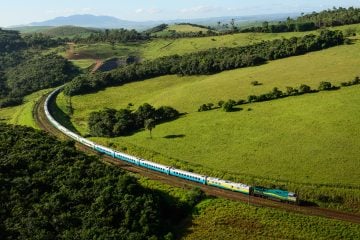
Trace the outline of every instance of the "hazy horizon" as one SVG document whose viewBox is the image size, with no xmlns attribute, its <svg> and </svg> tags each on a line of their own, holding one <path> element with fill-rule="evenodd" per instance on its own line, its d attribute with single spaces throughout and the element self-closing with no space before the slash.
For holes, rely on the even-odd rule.
<svg viewBox="0 0 360 240">
<path fill-rule="evenodd" d="M 30 2 L 22 0 L 13 0 L 13 1 L 2 4 L 0 11 L 1 17 L 0 22 L 0 26 L 5 27 L 17 25 L 23 25 L 31 23 L 44 21 L 58 17 L 75 15 L 80 14 L 88 14 L 100 16 L 112 16 L 123 20 L 136 21 L 153 21 L 166 20 L 207 18 L 233 16 L 245 16 L 275 14 L 318 11 L 334 7 L 360 7 L 360 0 L 347 0 L 343 1 L 335 0 L 330 0 L 326 2 L 318 0 L 283 1 L 277 0 L 255 0 L 251 1 L 247 0 L 242 1 L 230 0 L 211 0 L 175 1 L 171 2 L 162 0 L 154 0 L 150 2 L 145 0 L 137 0 L 130 2 L 123 3 L 113 0 L 105 0 L 98 2 L 91 2 L 83 0 L 72 1 L 68 0 L 59 1 L 55 3 L 43 0 L 35 0 Z"/>
</svg>

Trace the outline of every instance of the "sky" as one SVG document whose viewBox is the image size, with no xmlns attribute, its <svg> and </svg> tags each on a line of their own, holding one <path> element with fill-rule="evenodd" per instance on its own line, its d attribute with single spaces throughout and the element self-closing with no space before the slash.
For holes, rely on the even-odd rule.
<svg viewBox="0 0 360 240">
<path fill-rule="evenodd" d="M 33 22 L 48 20 L 60 16 L 68 16 L 76 14 L 88 14 L 114 16 L 121 19 L 137 21 L 158 20 L 185 19 L 215 17 L 232 16 L 241 16 L 280 13 L 293 13 L 317 11 L 334 7 L 350 7 L 348 6 L 360 7 L 360 0 L 300 0 L 296 1 L 290 0 L 175 0 L 133 0 L 129 1 L 119 0 L 2 0 L 0 7 L 0 26 L 4 27 L 9 26 L 25 24 Z"/>
</svg>

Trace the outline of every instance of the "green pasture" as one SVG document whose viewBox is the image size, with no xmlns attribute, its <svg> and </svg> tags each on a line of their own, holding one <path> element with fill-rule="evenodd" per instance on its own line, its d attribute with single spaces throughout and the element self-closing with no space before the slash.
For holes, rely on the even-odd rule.
<svg viewBox="0 0 360 240">
<path fill-rule="evenodd" d="M 76 60 L 70 60 L 73 64 L 81 69 L 86 69 L 90 67 L 92 65 L 96 63 L 96 60 L 92 59 L 80 59 Z"/>
<path fill-rule="evenodd" d="M 32 127 L 38 129 L 38 127 L 36 124 L 32 114 L 33 109 L 36 103 L 41 97 L 42 96 L 50 90 L 43 90 L 34 93 L 25 97 L 24 103 L 22 105 L 0 109 L 0 121 L 2 121 L 9 124 L 22 125 Z"/>
<path fill-rule="evenodd" d="M 286 182 L 331 185 L 359 187 L 360 178 L 353 176 L 359 176 L 360 163 L 358 159 L 360 155 L 360 111 L 357 111 L 360 103 L 360 86 L 355 86 L 337 91 L 306 95 L 262 103 L 244 105 L 242 111 L 227 113 L 220 110 L 197 113 L 191 113 L 175 121 L 159 125 L 153 132 L 153 139 L 148 138 L 150 133 L 143 131 L 128 137 L 122 137 L 110 139 L 104 138 L 94 138 L 95 141 L 108 145 L 111 143 L 121 149 L 125 147 L 134 154 L 167 164 L 181 166 L 185 165 L 187 169 L 195 168 L 206 174 L 210 174 L 214 170 L 250 181 L 251 177 L 258 177 Z M 81 126 L 77 121 L 77 114 L 72 118 L 81 133 L 85 128 L 85 122 Z"/>
<path fill-rule="evenodd" d="M 207 28 L 195 26 L 190 25 L 186 24 L 173 24 L 175 25 L 170 25 L 166 30 L 170 31 L 183 32 L 192 32 L 207 31 Z"/>
<path fill-rule="evenodd" d="M 323 218 L 306 216 L 273 209 L 251 206 L 241 203 L 218 199 L 208 199 L 197 205 L 192 222 L 187 230 L 183 239 L 189 240 L 206 239 L 220 240 L 227 239 L 310 239 L 360 239 L 360 228 L 358 224 L 354 224 Z"/>
<path fill-rule="evenodd" d="M 169 39 L 164 39 L 160 38 L 140 43 L 126 44 L 116 44 L 113 46 L 107 43 L 101 44 L 81 44 L 75 46 L 75 50 L 78 54 L 78 58 L 85 58 L 104 59 L 116 56 L 137 55 L 144 59 L 154 59 L 159 57 L 177 54 L 182 55 L 188 53 L 214 48 L 243 46 L 263 41 L 284 38 L 289 38 L 294 36 L 299 37 L 312 33 L 316 34 L 317 30 L 312 32 L 302 32 L 280 33 L 242 33 L 219 36 L 191 38 Z M 355 24 L 353 25 L 344 26 L 333 28 L 336 29 L 343 30 L 349 28 L 354 28 L 360 35 L 360 24 Z M 174 25 L 169 28 L 182 29 L 189 30 L 189 27 L 194 28 L 194 27 L 187 25 Z"/>
<path fill-rule="evenodd" d="M 360 85 L 332 91 L 287 98 L 268 102 L 244 105 L 242 111 L 227 113 L 220 110 L 197 113 L 200 104 L 230 99 L 245 99 L 248 95 L 265 93 L 278 86 L 283 91 L 288 86 L 297 87 L 301 84 L 306 84 L 316 89 L 321 81 L 329 81 L 336 85 L 351 80 L 359 74 L 360 58 L 360 42 L 356 41 L 351 45 L 346 45 L 308 54 L 270 62 L 265 65 L 223 72 L 215 75 L 186 77 L 166 76 L 106 89 L 97 93 L 73 97 L 72 101 L 75 111 L 70 121 L 81 134 L 88 134 L 87 119 L 90 112 L 110 108 L 125 108 L 130 102 L 134 104 L 134 109 L 141 104 L 147 102 L 155 106 L 168 105 L 188 114 L 175 121 L 159 125 L 153 131 L 154 138 L 150 140 L 148 132 L 142 131 L 131 136 L 110 139 L 104 138 L 94 138 L 94 140 L 105 145 L 110 144 L 120 150 L 165 164 L 185 169 L 251 184 L 271 184 L 302 193 L 304 198 L 316 201 L 322 195 L 343 196 L 347 210 L 359 211 L 360 193 L 359 188 L 360 180 L 359 176 L 360 136 L 360 112 L 358 108 L 360 101 Z M 65 98 L 61 94 L 56 101 L 62 111 L 66 113 Z M 259 86 L 250 85 L 255 79 L 263 84 Z"/>
<path fill-rule="evenodd" d="M 244 203 L 217 198 L 207 198 L 196 205 L 191 217 L 186 223 L 178 227 L 178 235 L 181 239 L 185 239 L 189 240 L 194 239 L 259 239 L 356 239 L 360 237 L 360 229 L 359 225 L 319 217 L 309 216 L 268 208 L 258 207 Z M 178 199 L 182 202 L 187 202 L 189 191 L 182 188 L 174 187 L 141 177 L 139 181 L 142 186 L 157 191 L 163 192 L 174 198 Z"/>
<path fill-rule="evenodd" d="M 113 45 L 109 43 L 99 43 L 95 44 L 78 44 L 74 45 L 74 53 L 70 59 L 76 60 L 83 59 L 100 59 L 104 60 L 108 58 L 115 57 L 127 56 L 132 55 L 139 55 L 138 50 L 139 44 L 135 43 L 123 44 L 115 44 Z M 66 56 L 66 52 L 61 52 L 60 55 Z"/>
<path fill-rule="evenodd" d="M 246 68 L 223 72 L 215 75 L 182 77 L 174 76 L 164 76 L 144 81 L 127 84 L 123 86 L 109 88 L 98 93 L 72 97 L 73 102 L 75 109 L 75 123 L 78 124 L 82 122 L 82 117 L 86 122 L 86 118 L 91 111 L 99 110 L 105 107 L 116 108 L 124 108 L 130 102 L 137 106 L 145 102 L 149 103 L 156 106 L 167 105 L 172 106 L 181 111 L 190 113 L 195 112 L 201 104 L 210 102 L 216 103 L 220 100 L 226 100 L 230 98 L 237 100 L 241 98 L 246 99 L 249 95 L 253 94 L 257 95 L 271 91 L 275 87 L 285 90 L 286 86 L 298 87 L 301 83 L 309 85 L 313 88 L 317 88 L 321 81 L 330 81 L 334 84 L 338 85 L 342 82 L 351 80 L 360 73 L 358 66 L 360 66 L 360 40 L 355 44 L 342 46 L 308 54 L 270 62 L 261 66 Z M 255 80 L 263 84 L 259 86 L 254 86 L 250 83 Z M 58 101 L 61 107 L 61 94 Z"/>
</svg>

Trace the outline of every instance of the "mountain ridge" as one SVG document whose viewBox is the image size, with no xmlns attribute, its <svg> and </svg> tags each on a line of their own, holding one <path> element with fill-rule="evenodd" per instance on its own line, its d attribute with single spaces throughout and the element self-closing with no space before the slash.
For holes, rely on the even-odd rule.
<svg viewBox="0 0 360 240">
<path fill-rule="evenodd" d="M 174 23 L 180 23 L 184 22 L 191 23 L 207 25 L 214 25 L 218 22 L 229 22 L 233 19 L 235 19 L 237 23 L 243 23 L 261 21 L 274 21 L 283 20 L 288 17 L 292 17 L 299 16 L 299 13 L 281 13 L 277 14 L 258 15 L 244 16 L 235 16 L 213 17 L 209 18 L 187 19 L 161 20 L 139 21 L 133 21 L 120 19 L 116 17 L 103 15 L 82 14 L 78 14 L 69 16 L 62 16 L 51 19 L 17 26 L 12 26 L 8 28 L 43 26 L 66 26 L 70 25 L 74 26 L 90 28 L 121 28 L 143 30 L 147 28 L 150 28 L 163 23 L 171 24 Z"/>
</svg>

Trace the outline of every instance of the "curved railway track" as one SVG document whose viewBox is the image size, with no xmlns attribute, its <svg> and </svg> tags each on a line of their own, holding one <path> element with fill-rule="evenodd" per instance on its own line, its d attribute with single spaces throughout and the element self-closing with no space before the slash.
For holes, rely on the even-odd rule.
<svg viewBox="0 0 360 240">
<path fill-rule="evenodd" d="M 152 180 L 156 180 L 169 185 L 189 189 L 196 187 L 200 187 L 208 196 L 222 197 L 227 199 L 236 200 L 256 206 L 271 207 L 269 208 L 281 209 L 290 212 L 313 216 L 318 216 L 355 223 L 360 224 L 360 215 L 312 206 L 300 206 L 288 204 L 251 196 L 245 195 L 238 193 L 192 182 L 172 176 L 159 173 L 140 167 L 122 162 L 105 155 L 101 155 L 97 152 L 81 144 L 77 143 L 76 144 L 77 149 L 89 154 L 101 156 L 102 161 L 106 163 L 115 165 L 127 171 L 134 173 L 139 174 Z M 67 136 L 53 126 L 48 120 L 45 115 L 44 106 L 45 101 L 48 94 L 42 97 L 35 105 L 33 112 L 34 118 L 38 126 L 43 130 L 63 140 L 70 138 Z"/>
</svg>

